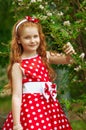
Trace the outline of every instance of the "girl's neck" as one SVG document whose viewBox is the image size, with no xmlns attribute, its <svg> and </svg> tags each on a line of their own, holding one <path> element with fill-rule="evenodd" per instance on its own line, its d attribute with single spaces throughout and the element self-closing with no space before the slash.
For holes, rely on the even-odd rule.
<svg viewBox="0 0 86 130">
<path fill-rule="evenodd" d="M 32 57 L 37 55 L 37 52 L 33 52 L 35 53 L 23 53 L 21 57 L 23 58 L 27 58 Z"/>
</svg>

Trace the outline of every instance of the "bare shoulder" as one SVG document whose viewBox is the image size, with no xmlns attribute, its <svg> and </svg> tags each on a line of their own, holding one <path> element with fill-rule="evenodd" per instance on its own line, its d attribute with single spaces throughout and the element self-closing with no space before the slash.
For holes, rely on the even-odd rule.
<svg viewBox="0 0 86 130">
<path fill-rule="evenodd" d="M 14 63 L 12 67 L 12 85 L 13 91 L 13 95 L 17 95 L 15 96 L 20 95 L 21 95 L 22 91 L 22 72 L 18 63 Z"/>
<path fill-rule="evenodd" d="M 12 74 L 18 74 L 16 75 L 21 74 L 21 70 L 19 64 L 18 63 L 14 63 L 12 67 Z"/>
<path fill-rule="evenodd" d="M 19 63 L 14 63 L 12 67 L 12 81 L 13 87 L 18 86 L 16 87 L 20 86 L 21 86 L 22 80 L 22 72 L 19 65 L 17 64 Z M 19 87 L 19 88 L 20 88 L 21 87 Z"/>
<path fill-rule="evenodd" d="M 15 71 L 20 69 L 18 63 L 14 63 L 12 67 L 12 71 Z"/>
</svg>

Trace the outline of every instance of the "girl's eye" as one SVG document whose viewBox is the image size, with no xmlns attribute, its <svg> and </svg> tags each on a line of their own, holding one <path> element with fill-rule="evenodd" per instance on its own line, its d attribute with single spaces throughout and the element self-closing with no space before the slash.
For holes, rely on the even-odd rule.
<svg viewBox="0 0 86 130">
<path fill-rule="evenodd" d="M 37 38 L 38 36 L 39 35 L 34 35 L 34 38 Z"/>
<path fill-rule="evenodd" d="M 26 36 L 25 39 L 30 39 L 30 36 Z"/>
</svg>

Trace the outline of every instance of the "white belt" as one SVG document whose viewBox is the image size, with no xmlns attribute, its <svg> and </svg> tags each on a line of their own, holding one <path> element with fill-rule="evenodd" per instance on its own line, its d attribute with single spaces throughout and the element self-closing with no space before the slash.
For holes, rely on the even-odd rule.
<svg viewBox="0 0 86 130">
<path fill-rule="evenodd" d="M 46 99 L 48 100 L 51 94 L 51 96 L 55 101 L 57 93 L 56 92 L 56 84 L 54 84 L 51 82 L 27 82 L 23 84 L 23 93 L 29 93 L 33 94 L 34 93 L 38 93 L 43 94 Z"/>
</svg>

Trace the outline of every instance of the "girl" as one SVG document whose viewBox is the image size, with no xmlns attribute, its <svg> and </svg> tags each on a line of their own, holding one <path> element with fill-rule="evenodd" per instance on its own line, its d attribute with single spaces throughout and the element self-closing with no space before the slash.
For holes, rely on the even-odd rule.
<svg viewBox="0 0 86 130">
<path fill-rule="evenodd" d="M 10 86 L 12 86 L 12 112 L 10 112 L 2 129 L 3 130 L 72 130 L 72 129 L 57 99 L 56 98 L 56 84 L 51 82 L 55 80 L 55 74 L 54 72 L 49 65 L 50 64 L 67 64 L 71 63 L 72 57 L 71 59 L 71 54 L 75 53 L 73 47 L 69 44 L 64 47 L 64 51 L 66 55 L 50 53 L 51 52 L 46 51 L 46 46 L 44 34 L 43 34 L 41 26 L 38 19 L 33 18 L 29 16 L 26 16 L 26 18 L 22 20 L 17 22 L 14 26 L 13 31 L 11 46 L 10 63 L 8 70 L 8 74 L 9 82 Z"/>
</svg>

